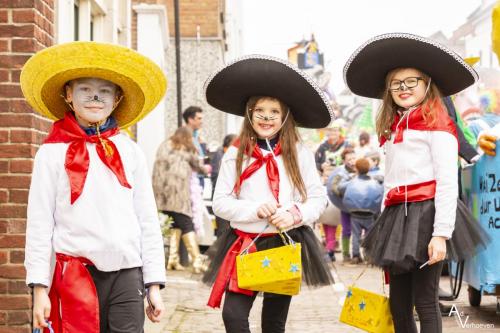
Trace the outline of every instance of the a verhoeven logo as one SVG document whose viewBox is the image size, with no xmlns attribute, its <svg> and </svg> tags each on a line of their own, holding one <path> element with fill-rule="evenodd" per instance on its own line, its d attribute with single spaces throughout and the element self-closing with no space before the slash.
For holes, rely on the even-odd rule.
<svg viewBox="0 0 500 333">
<path fill-rule="evenodd" d="M 490 329 L 495 327 L 495 325 L 493 324 L 489 324 L 479 323 L 469 322 L 469 315 L 465 316 L 464 312 L 459 312 L 458 307 L 454 304 L 450 310 L 449 314 L 448 315 L 450 318 L 453 314 L 455 317 L 457 322 L 461 328 L 466 329 Z"/>
</svg>

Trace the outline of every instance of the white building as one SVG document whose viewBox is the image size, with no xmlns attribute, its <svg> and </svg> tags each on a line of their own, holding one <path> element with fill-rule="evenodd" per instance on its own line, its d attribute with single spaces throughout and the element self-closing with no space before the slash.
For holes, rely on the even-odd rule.
<svg viewBox="0 0 500 333">
<path fill-rule="evenodd" d="M 93 41 L 117 44 L 132 48 L 134 34 L 136 33 L 136 45 L 137 51 L 153 60 L 157 65 L 165 71 L 166 54 L 169 47 L 169 39 L 166 6 L 161 4 L 145 4 L 135 0 L 133 5 L 131 0 L 55 0 L 55 43 L 59 44 L 78 40 L 85 41 Z M 135 138 L 145 153 L 151 172 L 157 148 L 165 137 L 165 115 L 166 109 L 164 98 L 153 111 L 137 124 Z M 133 15 L 137 16 L 137 24 L 133 27 Z"/>
<path fill-rule="evenodd" d="M 492 11 L 498 0 L 483 0 L 480 6 L 468 16 L 467 21 L 454 32 L 453 38 L 463 40 L 464 44 L 464 57 L 481 57 L 477 66 L 485 68 L 494 68 L 499 69 L 500 67 L 498 60 L 492 49 L 492 41 L 491 37 L 492 31 Z"/>
<path fill-rule="evenodd" d="M 92 40 L 96 41 L 114 43 L 130 47 L 131 43 L 131 0 L 55 0 L 55 42 L 58 44 L 78 40 L 88 41 Z"/>
<path fill-rule="evenodd" d="M 235 59 L 243 55 L 243 21 L 244 17 L 243 12 L 243 6 L 242 1 L 226 0 L 225 28 L 226 34 L 226 51 L 224 57 L 226 63 Z M 243 118 L 238 116 L 227 114 L 226 117 L 226 125 L 225 132 L 226 134 L 233 133 L 239 133 Z"/>
</svg>

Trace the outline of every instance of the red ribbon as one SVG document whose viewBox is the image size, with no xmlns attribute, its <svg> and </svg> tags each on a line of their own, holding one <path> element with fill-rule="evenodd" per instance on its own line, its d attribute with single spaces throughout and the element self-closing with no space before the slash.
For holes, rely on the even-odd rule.
<svg viewBox="0 0 500 333">
<path fill-rule="evenodd" d="M 254 238 L 258 236 L 258 234 L 250 233 L 246 233 L 235 228 L 234 231 L 238 236 L 238 237 L 227 252 L 218 273 L 209 298 L 207 305 L 213 308 L 219 308 L 222 300 L 222 298 L 227 286 L 229 291 L 246 295 L 251 296 L 253 295 L 254 291 L 239 288 L 237 281 L 236 258 L 239 254 L 251 244 Z M 248 254 L 257 251 L 255 244 L 253 244 L 248 248 Z M 276 236 L 276 233 L 269 233 L 267 234 L 261 234 L 260 237 Z"/>
<path fill-rule="evenodd" d="M 242 173 L 239 179 L 236 183 L 234 187 L 235 193 L 239 193 L 241 188 L 241 184 L 252 175 L 266 163 L 266 170 L 268 181 L 269 186 L 271 191 L 277 202 L 279 202 L 279 172 L 277 163 L 274 158 L 272 152 L 264 156 L 261 151 L 257 144 L 255 144 L 251 157 L 255 158 L 255 161 L 250 164 Z M 281 146 L 279 142 L 273 150 L 274 156 L 277 156 L 281 154 Z M 240 143 L 238 139 L 234 144 L 237 148 Z"/>
<path fill-rule="evenodd" d="M 408 119 L 403 119 L 400 124 L 401 117 L 398 113 L 395 117 L 393 123 L 391 126 L 391 133 L 395 134 L 394 144 L 403 142 L 403 132 L 407 129 L 426 131 L 444 131 L 449 133 L 456 137 L 457 137 L 457 133 L 455 124 L 448 114 L 443 108 L 438 106 L 435 104 L 434 108 L 437 108 L 436 115 L 436 120 L 432 125 L 424 117 L 422 107 L 417 108 L 408 115 Z M 388 139 L 383 135 L 379 140 L 380 146 L 383 146 Z M 408 127 L 406 126 L 408 121 Z"/>
<path fill-rule="evenodd" d="M 80 257 L 74 257 L 57 253 L 54 274 L 49 296 L 51 303 L 51 311 L 49 320 L 55 333 L 72 332 L 78 332 L 99 333 L 100 328 L 99 315 L 99 303 L 96 288 L 92 278 L 85 265 L 94 265 L 88 259 Z M 49 333 L 49 329 L 45 329 L 44 332 Z"/>
<path fill-rule="evenodd" d="M 431 199 L 435 197 L 436 185 L 436 180 L 416 184 L 406 185 L 399 186 L 390 190 L 387 194 L 386 198 L 384 202 L 385 206 L 389 206 L 398 204 L 406 202 L 419 202 Z"/>
<path fill-rule="evenodd" d="M 119 134 L 119 128 L 114 128 L 98 135 L 87 135 L 77 122 L 74 116 L 71 112 L 67 112 L 64 118 L 55 122 L 52 129 L 44 143 L 69 143 L 65 160 L 65 168 L 69 179 L 71 190 L 71 205 L 75 202 L 82 193 L 88 172 L 90 162 L 89 155 L 85 142 L 96 143 L 96 150 L 101 160 L 116 176 L 120 184 L 128 189 L 132 187 L 127 181 L 122 161 L 118 150 L 113 142 L 107 138 Z"/>
</svg>

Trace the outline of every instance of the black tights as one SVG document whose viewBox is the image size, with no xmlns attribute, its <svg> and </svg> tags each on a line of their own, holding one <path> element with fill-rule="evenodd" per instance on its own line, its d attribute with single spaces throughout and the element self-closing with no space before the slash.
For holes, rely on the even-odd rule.
<svg viewBox="0 0 500 333">
<path fill-rule="evenodd" d="M 409 273 L 399 274 L 390 274 L 390 306 L 396 333 L 418 333 L 413 314 L 414 305 L 419 316 L 420 326 L 420 332 L 427 333 L 442 333 L 442 328 L 441 315 L 438 296 L 439 292 L 439 283 L 443 262 L 439 262 L 431 266 L 426 266 L 421 269 L 417 268 Z"/>
<path fill-rule="evenodd" d="M 252 296 L 226 291 L 225 299 L 222 314 L 225 327 L 227 333 L 246 333 L 250 332 L 248 319 L 251 308 L 256 297 L 256 293 Z M 264 293 L 263 307 L 261 321 L 262 333 L 278 333 L 285 332 L 285 327 L 289 308 L 292 296 Z"/>
</svg>

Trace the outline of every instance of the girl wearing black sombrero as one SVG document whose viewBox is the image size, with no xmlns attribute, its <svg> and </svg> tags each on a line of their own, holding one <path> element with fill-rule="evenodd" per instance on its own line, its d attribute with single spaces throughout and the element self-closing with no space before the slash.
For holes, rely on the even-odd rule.
<svg viewBox="0 0 500 333">
<path fill-rule="evenodd" d="M 213 208 L 216 215 L 230 221 L 231 227 L 225 234 L 221 235 L 210 250 L 211 263 L 203 282 L 214 284 L 208 305 L 212 307 L 219 307 L 226 292 L 222 316 L 227 332 L 249 332 L 248 316 L 257 293 L 238 288 L 235 265 L 235 255 L 241 252 L 243 244 L 255 239 L 256 250 L 262 250 L 277 247 L 283 244 L 277 230 L 286 230 L 293 240 L 302 244 L 302 278 L 308 285 L 319 286 L 333 283 L 333 278 L 324 262 L 321 247 L 309 224 L 317 220 L 326 207 L 327 197 L 316 170 L 314 156 L 300 141 L 296 126 L 312 128 L 322 128 L 327 126 L 333 117 L 331 108 L 325 96 L 311 79 L 293 65 L 279 59 L 265 56 L 248 56 L 226 65 L 210 77 L 205 86 L 207 102 L 219 110 L 245 117 L 237 142 L 228 149 L 222 160 L 213 200 Z M 264 293 L 262 316 L 262 332 L 284 332 L 291 296 Z"/>
<path fill-rule="evenodd" d="M 475 82 L 478 78 L 476 72 L 451 50 L 431 40 L 411 34 L 385 34 L 371 39 L 356 50 L 344 67 L 344 80 L 354 94 L 383 100 L 376 122 L 376 130 L 386 154 L 384 205 L 385 209 L 364 242 L 368 259 L 374 264 L 388 270 L 390 278 L 390 305 L 396 332 L 418 332 L 412 311 L 415 306 L 419 316 L 422 333 L 442 332 L 440 309 L 438 305 L 439 278 L 445 257 L 455 260 L 461 260 L 472 255 L 487 237 L 458 197 L 457 167 L 458 157 L 458 146 L 455 126 L 441 101 L 441 97 L 457 93 Z"/>
</svg>

